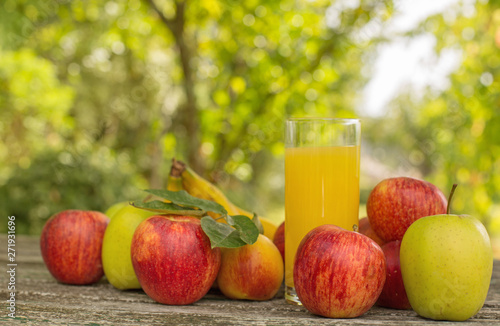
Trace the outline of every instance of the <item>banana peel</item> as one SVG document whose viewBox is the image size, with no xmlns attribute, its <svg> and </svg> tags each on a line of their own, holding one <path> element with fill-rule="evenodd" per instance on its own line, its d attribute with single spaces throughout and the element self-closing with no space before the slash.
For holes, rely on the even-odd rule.
<svg viewBox="0 0 500 326">
<path fill-rule="evenodd" d="M 191 195 L 200 198 L 214 201 L 221 205 L 225 208 L 229 215 L 244 215 L 252 218 L 254 214 L 247 211 L 237 206 L 229 200 L 221 190 L 216 186 L 196 173 L 196 172 L 189 168 L 185 163 L 174 158 L 173 160 L 168 182 L 168 189 L 176 191 L 184 189 Z M 274 222 L 269 219 L 258 215 L 259 219 L 263 227 L 265 236 L 272 240 L 278 227 Z M 183 188 L 177 189 L 179 185 L 179 178 Z M 219 216 L 215 214 L 209 214 L 215 219 Z M 172 189 L 169 188 L 172 182 Z"/>
<path fill-rule="evenodd" d="M 167 186 L 167 190 L 172 191 L 178 191 L 183 190 L 182 179 L 179 175 L 179 177 L 170 175 L 168 177 Z"/>
</svg>

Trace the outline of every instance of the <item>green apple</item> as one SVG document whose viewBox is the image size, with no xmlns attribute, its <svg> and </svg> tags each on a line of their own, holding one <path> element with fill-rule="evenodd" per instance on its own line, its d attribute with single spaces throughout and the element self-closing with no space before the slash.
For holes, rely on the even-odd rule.
<svg viewBox="0 0 500 326">
<path fill-rule="evenodd" d="M 131 259 L 131 244 L 133 235 L 137 227 L 141 222 L 155 213 L 127 205 L 119 210 L 112 218 L 105 232 L 102 247 L 102 262 L 105 275 L 109 282 L 115 287 L 122 290 L 129 289 L 140 289 L 141 287 L 134 271 Z"/>
<path fill-rule="evenodd" d="M 443 214 L 424 217 L 415 221 L 407 230 L 402 240 L 400 255 L 401 271 L 405 288 L 412 308 L 421 316 L 436 320 L 464 321 L 475 315 L 482 307 L 486 298 L 492 274 L 493 256 L 489 236 L 484 226 L 474 216 Z"/>
<path fill-rule="evenodd" d="M 111 219 L 120 209 L 126 206 L 130 203 L 126 202 L 118 202 L 109 207 L 104 213 L 107 216 Z"/>
</svg>

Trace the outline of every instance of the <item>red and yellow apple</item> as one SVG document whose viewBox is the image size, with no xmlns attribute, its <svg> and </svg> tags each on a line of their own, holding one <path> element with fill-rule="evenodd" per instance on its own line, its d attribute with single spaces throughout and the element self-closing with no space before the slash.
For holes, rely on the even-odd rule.
<svg viewBox="0 0 500 326">
<path fill-rule="evenodd" d="M 55 279 L 62 283 L 82 285 L 98 282 L 104 274 L 102 264 L 101 255 L 102 243 L 105 230 L 109 222 L 109 218 L 102 213 L 95 211 L 71 210 L 66 210 L 52 216 L 45 224 L 41 234 L 40 243 L 41 251 L 43 259 L 49 271 Z"/>
<path fill-rule="evenodd" d="M 443 193 L 434 185 L 428 182 L 422 180 L 406 177 L 400 177 L 386 179 L 377 184 L 370 194 L 367 201 L 367 213 L 371 227 L 380 238 L 386 242 L 402 239 L 405 232 L 412 223 L 421 217 L 446 213 L 447 201 Z"/>
<path fill-rule="evenodd" d="M 368 217 L 364 217 L 359 220 L 359 231 L 362 235 L 363 234 L 373 240 L 378 244 L 381 246 L 385 243 L 373 230 L 371 227 Z"/>
<path fill-rule="evenodd" d="M 299 299 L 305 308 L 314 314 L 332 318 L 352 318 L 362 315 L 374 305 L 383 288 L 386 276 L 386 265 L 384 255 L 379 245 L 369 238 L 357 232 L 349 231 L 333 225 L 323 225 L 313 229 L 304 237 L 299 245 L 296 255 L 293 274 L 295 289 Z"/>
<path fill-rule="evenodd" d="M 412 309 L 406 293 L 401 272 L 400 259 L 400 251 L 401 241 L 397 240 L 386 243 L 382 247 L 386 260 L 386 281 L 382 291 L 376 303 L 380 306 L 397 309 Z"/>
<path fill-rule="evenodd" d="M 229 298 L 234 299 L 261 300 L 267 300 L 273 298 L 278 291 L 283 281 L 284 273 L 284 268 L 282 258 L 278 249 L 270 239 L 261 234 L 254 244 L 235 248 L 221 248 L 222 256 L 220 270 L 217 279 L 218 286 L 221 292 Z"/>
<path fill-rule="evenodd" d="M 211 248 L 210 240 L 201 228 L 200 220 L 194 217 L 174 215 L 157 215 L 148 218 L 139 224 L 134 233 L 131 245 L 131 255 L 133 268 L 141 286 L 145 293 L 154 300 L 160 303 L 172 305 L 185 305 L 193 303 L 201 299 L 209 290 L 217 276 L 220 265 L 221 257 L 219 248 Z"/>
<path fill-rule="evenodd" d="M 282 222 L 279 226 L 274 235 L 274 237 L 273 241 L 275 245 L 278 249 L 282 257 L 284 263 L 285 255 L 285 232 L 284 234 L 285 226 L 285 222 Z"/>
</svg>

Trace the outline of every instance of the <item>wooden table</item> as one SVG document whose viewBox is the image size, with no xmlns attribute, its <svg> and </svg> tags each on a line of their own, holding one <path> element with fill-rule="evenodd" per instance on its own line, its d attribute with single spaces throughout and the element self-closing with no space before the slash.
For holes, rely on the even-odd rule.
<svg viewBox="0 0 500 326">
<path fill-rule="evenodd" d="M 120 291 L 115 289 L 104 279 L 97 284 L 89 286 L 74 286 L 60 284 L 51 276 L 42 261 L 37 237 L 17 236 L 16 243 L 16 320 L 9 318 L 6 301 L 9 297 L 8 285 L 10 276 L 5 270 L 9 270 L 7 256 L 7 237 L 3 233 L 0 237 L 2 243 L 0 261 L 4 268 L 4 272 L 0 273 L 1 285 L 0 291 L 3 304 L 0 319 L 0 324 L 63 325 L 226 325 L 412 325 L 436 325 L 445 323 L 422 318 L 412 311 L 405 311 L 374 307 L 362 316 L 354 319 L 329 319 L 310 314 L 305 308 L 285 303 L 282 290 L 274 300 L 263 302 L 243 301 L 226 299 L 223 295 L 215 291 L 208 294 L 201 300 L 191 306 L 169 306 L 156 303 L 141 291 Z M 446 325 L 468 325 L 477 324 L 500 325 L 500 261 L 495 261 L 493 275 L 487 300 L 481 311 L 474 317 L 465 322 L 445 322 Z"/>
</svg>

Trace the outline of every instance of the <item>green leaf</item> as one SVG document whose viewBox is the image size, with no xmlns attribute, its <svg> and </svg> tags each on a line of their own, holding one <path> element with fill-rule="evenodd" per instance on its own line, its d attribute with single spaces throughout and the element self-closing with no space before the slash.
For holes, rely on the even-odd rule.
<svg viewBox="0 0 500 326">
<path fill-rule="evenodd" d="M 252 244 L 256 242 L 259 235 L 259 231 L 256 225 L 249 217 L 242 215 L 238 215 L 234 216 L 227 216 L 230 217 L 233 223 L 232 226 L 239 232 L 241 240 L 248 244 Z"/>
<path fill-rule="evenodd" d="M 187 207 L 183 207 L 172 203 L 168 203 L 157 200 L 152 201 L 145 203 L 141 201 L 132 202 L 131 205 L 135 207 L 151 211 L 167 214 L 171 213 L 172 214 L 182 215 L 195 216 L 199 217 L 204 215 L 205 211 Z"/>
<path fill-rule="evenodd" d="M 252 220 L 252 221 L 256 226 L 260 234 L 264 234 L 264 230 L 263 226 L 260 221 L 257 214 L 254 213 Z"/>
<path fill-rule="evenodd" d="M 228 215 L 227 214 L 224 218 L 229 225 L 234 226 L 235 224 L 235 222 L 233 218 L 231 217 L 233 216 Z"/>
<path fill-rule="evenodd" d="M 243 246 L 247 243 L 241 239 L 239 231 L 227 224 L 217 222 L 209 216 L 206 216 L 201 219 L 201 226 L 206 235 L 208 236 L 211 242 L 211 247 L 213 248 L 218 247 L 235 248 Z"/>
<path fill-rule="evenodd" d="M 171 202 L 165 202 L 161 200 L 154 200 L 149 202 L 137 201 L 131 204 L 135 207 L 157 212 L 164 213 L 187 215 L 202 217 L 208 210 L 223 215 L 220 217 L 225 219 L 227 224 L 218 222 L 211 217 L 207 216 L 201 218 L 201 227 L 210 239 L 212 248 L 217 247 L 222 247 L 233 248 L 240 247 L 246 244 L 252 244 L 256 242 L 259 235 L 259 230 L 254 221 L 248 217 L 243 215 L 229 216 L 224 208 L 220 205 L 214 202 L 197 198 L 190 195 L 184 191 L 174 191 L 150 189 L 144 191 L 154 196 L 162 198 Z"/>
<path fill-rule="evenodd" d="M 179 191 L 172 191 L 160 189 L 147 189 L 145 191 L 156 196 L 170 201 L 174 204 L 181 206 L 194 208 L 198 208 L 206 212 L 208 211 L 223 215 L 227 215 L 227 212 L 223 206 L 215 202 L 208 200 L 201 199 L 196 197 L 192 196 L 183 190 Z"/>
</svg>

